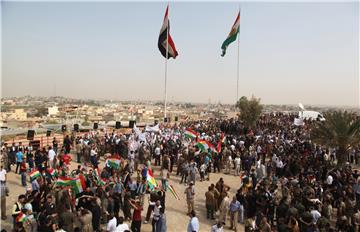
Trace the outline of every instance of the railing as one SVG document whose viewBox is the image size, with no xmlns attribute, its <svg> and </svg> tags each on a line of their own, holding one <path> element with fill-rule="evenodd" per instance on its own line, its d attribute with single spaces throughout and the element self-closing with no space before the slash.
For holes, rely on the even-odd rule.
<svg viewBox="0 0 360 232">
<path fill-rule="evenodd" d="M 59 147 L 61 147 L 63 143 L 63 140 L 66 134 L 70 135 L 69 133 L 63 134 L 51 134 L 51 136 L 46 136 L 45 132 L 44 134 L 40 134 L 34 135 L 34 136 L 33 140 L 27 140 L 26 135 L 17 136 L 11 139 L 4 140 L 3 142 L 10 146 L 14 143 L 17 145 L 21 142 L 23 147 L 24 146 L 29 146 L 29 144 L 33 141 L 38 141 L 40 142 L 40 146 L 41 148 L 45 146 L 52 146 L 52 143 L 55 136 L 56 139 Z M 120 129 L 116 129 L 115 132 L 118 133 L 127 133 L 125 134 L 131 133 L 132 129 L 126 128 L 122 128 Z M 90 133 L 92 132 L 75 132 L 75 136 L 82 136 Z M 99 135 L 102 136 L 106 133 L 102 130 L 98 130 Z M 114 130 L 113 128 L 108 128 L 107 130 L 110 134 Z"/>
</svg>

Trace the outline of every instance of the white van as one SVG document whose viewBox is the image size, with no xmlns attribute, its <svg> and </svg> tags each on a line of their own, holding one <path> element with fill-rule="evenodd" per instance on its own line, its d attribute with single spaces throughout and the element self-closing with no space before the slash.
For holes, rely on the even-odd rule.
<svg viewBox="0 0 360 232">
<path fill-rule="evenodd" d="M 321 121 L 325 121 L 325 120 L 324 116 L 320 113 L 316 111 L 309 111 L 303 110 L 305 111 L 299 111 L 299 117 L 303 119 L 310 120 L 315 120 L 319 119 Z"/>
</svg>

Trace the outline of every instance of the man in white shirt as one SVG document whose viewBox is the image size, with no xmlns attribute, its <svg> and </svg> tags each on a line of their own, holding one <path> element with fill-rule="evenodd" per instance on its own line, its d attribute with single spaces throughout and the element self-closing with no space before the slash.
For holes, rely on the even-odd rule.
<svg viewBox="0 0 360 232">
<path fill-rule="evenodd" d="M 283 163 L 279 158 L 276 163 L 276 175 L 278 176 L 282 176 L 282 172 L 284 165 Z"/>
<path fill-rule="evenodd" d="M 7 172 L 6 171 L 3 167 L 2 165 L 0 168 L 0 183 L 5 183 L 6 181 Z"/>
<path fill-rule="evenodd" d="M 8 195 L 6 189 L 7 189 L 6 184 L 6 170 L 3 169 L 3 166 L 1 166 L 0 177 L 1 178 L 0 185 L 0 194 L 1 218 L 2 220 L 6 220 L 6 196 Z"/>
<path fill-rule="evenodd" d="M 155 166 L 160 165 L 160 161 L 161 151 L 159 144 L 158 147 L 157 145 L 154 152 L 155 154 Z"/>
<path fill-rule="evenodd" d="M 152 231 L 158 231 L 158 228 L 161 221 L 160 220 L 161 215 L 160 213 L 161 205 L 160 200 L 157 200 L 155 204 L 153 214 L 152 227 Z"/>
<path fill-rule="evenodd" d="M 275 166 L 278 160 L 278 158 L 276 154 L 273 154 L 272 158 L 272 162 Z"/>
<path fill-rule="evenodd" d="M 56 154 L 54 150 L 53 150 L 51 146 L 49 146 L 48 156 L 49 162 L 49 166 L 52 166 L 50 167 L 55 168 L 56 164 Z"/>
<path fill-rule="evenodd" d="M 241 160 L 239 155 L 238 154 L 234 160 L 235 164 L 235 169 L 236 167 L 235 172 L 235 176 L 236 176 L 240 175 L 241 169 Z"/>
<path fill-rule="evenodd" d="M 111 219 L 108 221 L 107 226 L 107 232 L 116 232 L 117 224 L 117 220 L 115 216 L 111 213 L 110 216 Z"/>
<path fill-rule="evenodd" d="M 211 232 L 222 232 L 224 231 L 223 224 L 220 220 L 219 222 L 218 222 L 214 225 L 211 227 Z"/>
<path fill-rule="evenodd" d="M 313 218 L 313 223 L 316 224 L 318 220 L 321 216 L 320 212 L 316 209 L 319 207 L 316 206 L 315 210 L 312 206 L 310 209 L 311 209 L 311 214 Z"/>
<path fill-rule="evenodd" d="M 119 223 L 117 227 L 116 228 L 115 232 L 123 232 L 127 230 L 131 231 L 130 230 L 127 224 L 124 223 L 124 219 L 123 217 L 119 217 Z"/>
<path fill-rule="evenodd" d="M 332 185 L 333 179 L 334 178 L 330 175 L 328 176 L 326 181 L 329 186 Z"/>
<path fill-rule="evenodd" d="M 92 164 L 96 167 L 98 165 L 97 156 L 96 146 L 94 144 L 91 148 L 90 153 L 90 160 Z"/>
<path fill-rule="evenodd" d="M 232 158 L 230 154 L 229 154 L 227 158 L 226 167 L 225 173 L 228 174 L 232 173 L 231 172 L 231 170 Z"/>
<path fill-rule="evenodd" d="M 195 211 L 192 211 L 190 214 L 191 219 L 190 220 L 188 225 L 187 232 L 199 232 L 199 221 L 197 217 L 196 216 Z"/>
</svg>

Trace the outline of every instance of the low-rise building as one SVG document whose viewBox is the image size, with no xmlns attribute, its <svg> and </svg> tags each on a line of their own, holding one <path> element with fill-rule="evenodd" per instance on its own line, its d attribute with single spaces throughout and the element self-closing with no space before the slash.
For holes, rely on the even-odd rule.
<svg viewBox="0 0 360 232">
<path fill-rule="evenodd" d="M 55 116 L 59 114 L 59 111 L 57 106 L 51 106 L 53 107 L 48 107 L 48 116 L 51 116 L 49 117 L 54 116 Z"/>
</svg>

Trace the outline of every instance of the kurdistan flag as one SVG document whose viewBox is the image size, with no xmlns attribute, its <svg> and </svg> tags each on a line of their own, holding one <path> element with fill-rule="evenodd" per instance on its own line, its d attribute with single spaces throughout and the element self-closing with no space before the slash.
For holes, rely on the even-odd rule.
<svg viewBox="0 0 360 232">
<path fill-rule="evenodd" d="M 106 164 L 107 166 L 115 169 L 119 169 L 120 167 L 120 165 L 121 161 L 119 157 L 113 157 L 115 156 L 111 157 L 106 160 Z"/>
<path fill-rule="evenodd" d="M 196 144 L 195 146 L 197 146 L 201 151 L 202 152 L 207 152 L 208 150 L 211 146 L 207 141 L 203 140 L 199 140 Z"/>
<path fill-rule="evenodd" d="M 38 170 L 34 169 L 35 170 L 31 171 L 29 175 L 30 175 L 30 178 L 34 180 L 35 179 L 41 176 L 40 172 Z"/>
<path fill-rule="evenodd" d="M 222 51 L 221 57 L 222 55 L 223 57 L 226 53 L 226 50 L 229 44 L 230 44 L 235 41 L 239 32 L 240 26 L 240 10 L 235 21 L 233 25 L 229 34 L 223 43 L 221 47 Z"/>
<path fill-rule="evenodd" d="M 191 129 L 186 129 L 184 133 L 184 134 L 187 138 L 194 139 L 199 136 L 199 134 Z"/>
<path fill-rule="evenodd" d="M 148 185 L 150 189 L 155 189 L 153 188 L 157 187 L 157 184 L 152 172 L 153 171 L 149 168 L 147 171 L 147 177 L 146 177 Z"/>
<path fill-rule="evenodd" d="M 76 195 L 77 194 L 78 194 L 82 192 L 86 189 L 86 184 L 85 179 L 83 175 L 79 175 L 77 178 L 76 177 L 72 183 L 72 188 Z"/>
<path fill-rule="evenodd" d="M 66 177 L 58 177 L 58 178 L 55 183 L 56 185 L 63 186 L 71 186 L 73 184 L 74 180 L 74 178 Z"/>
</svg>

